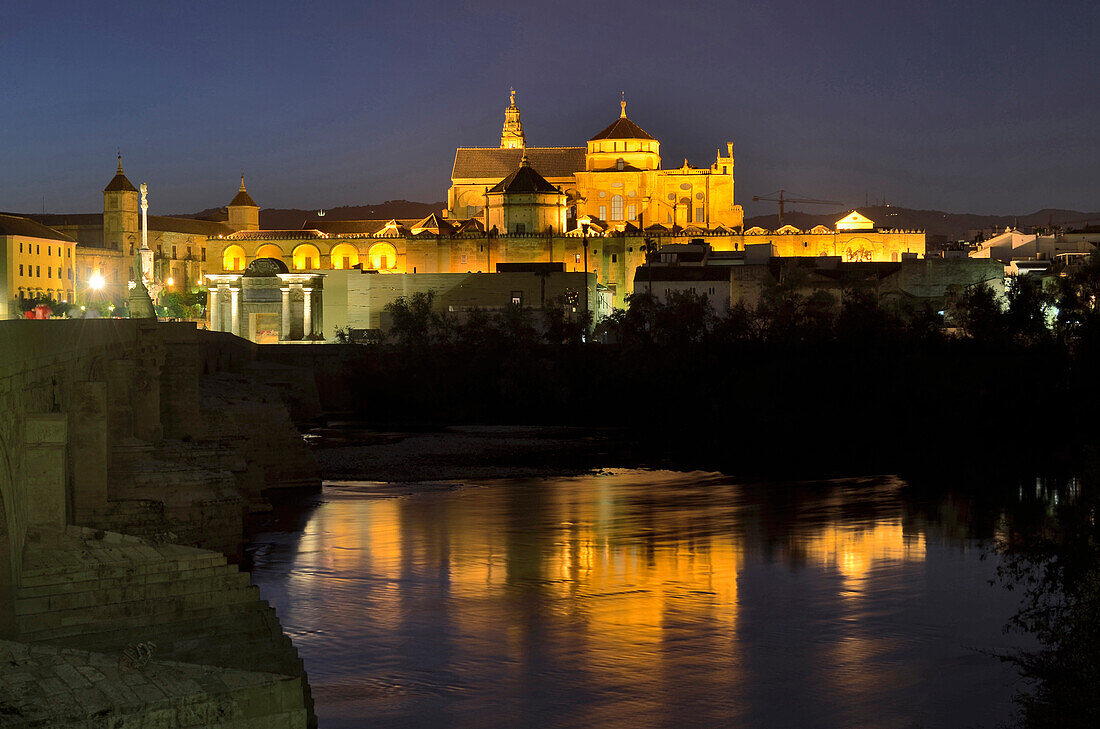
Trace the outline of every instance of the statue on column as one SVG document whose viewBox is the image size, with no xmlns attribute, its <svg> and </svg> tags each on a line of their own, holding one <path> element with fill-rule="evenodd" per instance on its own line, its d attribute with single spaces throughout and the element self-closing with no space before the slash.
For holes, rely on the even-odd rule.
<svg viewBox="0 0 1100 729">
<path fill-rule="evenodd" d="M 129 314 L 130 318 L 147 319 L 157 317 L 149 289 L 153 289 L 159 294 L 160 286 L 154 283 L 152 251 L 147 246 L 147 186 L 144 182 L 140 186 L 142 217 L 142 245 L 140 250 L 136 252 L 134 257 L 131 286 L 128 294 Z"/>
<path fill-rule="evenodd" d="M 148 290 L 145 285 L 142 274 L 142 257 L 140 251 L 135 254 L 133 264 L 133 285 L 128 292 L 129 317 L 136 319 L 156 319 L 156 313 Z"/>
</svg>

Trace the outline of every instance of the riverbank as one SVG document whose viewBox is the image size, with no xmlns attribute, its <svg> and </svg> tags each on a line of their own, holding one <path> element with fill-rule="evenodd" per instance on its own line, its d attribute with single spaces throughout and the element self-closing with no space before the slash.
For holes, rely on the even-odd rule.
<svg viewBox="0 0 1100 729">
<path fill-rule="evenodd" d="M 449 479 L 539 478 L 574 475 L 626 462 L 629 445 L 616 432 L 566 427 L 542 426 L 456 426 L 425 432 L 392 432 L 360 429 L 346 426 L 314 430 L 307 437 L 314 446 L 314 453 L 324 479 L 400 482 L 413 482 Z"/>
</svg>

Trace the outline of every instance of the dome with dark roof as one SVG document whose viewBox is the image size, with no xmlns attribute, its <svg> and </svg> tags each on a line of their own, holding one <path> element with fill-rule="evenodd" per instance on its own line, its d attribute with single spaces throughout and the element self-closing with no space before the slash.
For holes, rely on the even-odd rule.
<svg viewBox="0 0 1100 729">
<path fill-rule="evenodd" d="M 281 273 L 289 273 L 288 267 L 282 260 L 275 258 L 258 258 L 250 262 L 244 271 L 242 276 L 249 277 L 275 277 Z"/>
<path fill-rule="evenodd" d="M 621 103 L 621 113 L 620 117 L 598 134 L 588 141 L 595 141 L 607 139 L 633 139 L 654 140 L 655 138 L 641 128 L 626 116 L 626 103 L 625 98 Z"/>
<path fill-rule="evenodd" d="M 490 193 L 560 193 L 560 190 L 549 182 L 535 170 L 531 167 L 526 155 L 523 156 L 520 167 L 488 191 Z"/>
</svg>

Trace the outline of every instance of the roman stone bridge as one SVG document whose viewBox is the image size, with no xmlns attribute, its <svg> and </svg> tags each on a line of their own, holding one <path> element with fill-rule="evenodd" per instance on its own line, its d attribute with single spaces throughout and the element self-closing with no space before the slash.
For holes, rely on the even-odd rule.
<svg viewBox="0 0 1100 729">
<path fill-rule="evenodd" d="M 296 709 L 283 698 L 273 704 L 282 713 L 275 725 L 301 725 L 295 717 L 313 714 L 302 665 L 271 610 L 233 563 L 241 555 L 244 519 L 250 510 L 265 507 L 264 494 L 277 487 L 320 487 L 316 465 L 298 434 L 287 406 L 307 416 L 316 397 L 310 373 L 256 361 L 256 345 L 225 333 L 197 331 L 193 324 L 113 320 L 0 321 L 0 639 L 115 656 L 140 641 L 156 641 L 160 659 L 244 671 L 256 666 L 299 683 L 277 689 L 299 697 Z M 42 700 L 43 707 L 24 706 L 26 711 L 53 711 L 53 702 Z M 257 717 L 239 714 L 244 723 Z"/>
</svg>

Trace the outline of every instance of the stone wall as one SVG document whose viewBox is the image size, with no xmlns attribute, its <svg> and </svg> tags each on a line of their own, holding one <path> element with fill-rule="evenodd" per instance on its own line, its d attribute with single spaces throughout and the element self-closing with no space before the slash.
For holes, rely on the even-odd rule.
<svg viewBox="0 0 1100 729">
<path fill-rule="evenodd" d="M 264 493 L 275 488 L 319 488 L 318 467 L 294 426 L 286 401 L 301 418 L 319 409 L 311 375 L 255 362 L 256 347 L 236 337 L 195 331 L 194 325 L 122 320 L 0 321 L 0 638 L 106 655 L 117 662 L 136 642 L 155 642 L 157 660 L 198 664 L 178 671 L 244 670 L 260 664 L 274 676 L 256 680 L 240 702 L 234 690 L 196 690 L 185 696 L 171 696 L 153 686 L 131 694 L 110 680 L 99 695 L 73 675 L 74 705 L 59 692 L 6 694 L 12 682 L 0 685 L 2 718 L 21 717 L 36 726 L 86 726 L 116 711 L 122 726 L 301 726 L 315 723 L 303 666 L 270 607 L 231 562 L 240 557 L 247 511 L 264 505 Z M 21 665 L 32 654 L 17 646 L 11 665 Z M 110 709 L 86 712 L 106 701 Z M 120 702 L 119 696 L 136 697 L 136 703 Z"/>
</svg>

